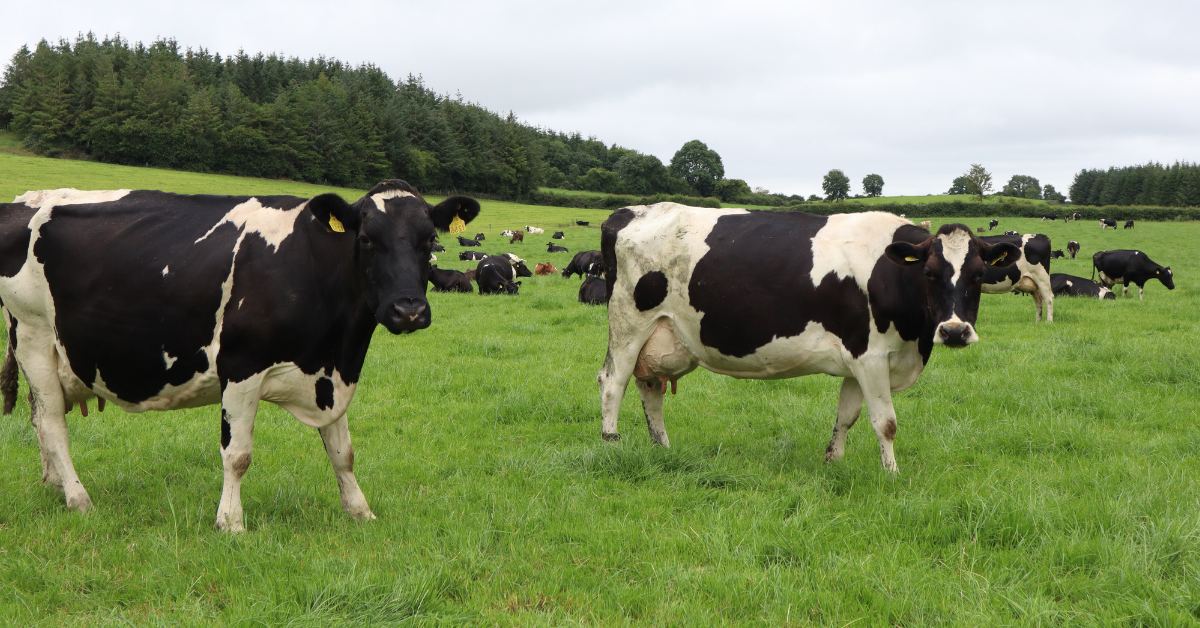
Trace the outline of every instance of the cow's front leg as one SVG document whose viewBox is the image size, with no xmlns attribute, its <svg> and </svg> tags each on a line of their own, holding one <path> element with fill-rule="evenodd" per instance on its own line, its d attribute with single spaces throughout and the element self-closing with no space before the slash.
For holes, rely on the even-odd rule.
<svg viewBox="0 0 1200 628">
<path fill-rule="evenodd" d="M 638 381 L 636 385 L 640 394 L 650 436 L 655 443 L 666 447 L 670 446 L 669 440 L 665 427 L 663 412 L 664 389 L 667 383 L 655 380 L 657 381 Z"/>
<path fill-rule="evenodd" d="M 882 466 L 887 470 L 897 474 L 898 469 L 893 450 L 893 442 L 897 429 L 896 417 L 891 397 L 889 370 L 886 359 L 880 360 L 873 360 L 868 364 L 864 364 L 856 375 L 863 394 L 872 425 L 876 434 L 880 449 Z"/>
<path fill-rule="evenodd" d="M 257 382 L 253 380 L 255 385 L 244 382 L 237 384 L 229 384 L 222 396 L 221 441 L 221 453 L 224 475 L 222 492 L 215 523 L 216 529 L 228 532 L 241 532 L 245 530 L 241 497 L 241 482 L 252 460 L 253 431 L 259 398 Z"/>
<path fill-rule="evenodd" d="M 844 454 L 844 449 L 847 433 L 860 416 L 863 403 L 863 392 L 857 380 L 851 377 L 844 377 L 842 383 L 837 412 L 837 416 L 831 440 L 827 448 L 825 459 L 827 463 L 840 460 Z"/>
<path fill-rule="evenodd" d="M 375 519 L 357 482 L 353 470 L 354 455 L 349 432 L 347 416 L 343 414 L 337 421 L 319 429 L 327 454 L 334 470 L 344 510 L 354 519 Z"/>
</svg>

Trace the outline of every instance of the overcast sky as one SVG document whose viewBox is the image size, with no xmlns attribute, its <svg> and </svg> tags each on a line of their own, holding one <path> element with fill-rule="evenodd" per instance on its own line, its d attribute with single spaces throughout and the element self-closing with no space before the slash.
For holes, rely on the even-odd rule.
<svg viewBox="0 0 1200 628">
<path fill-rule="evenodd" d="M 1197 1 L 963 2 L 662 2 L 653 0 L 590 2 L 466 2 L 274 1 L 143 2 L 74 0 L 5 3 L 0 53 L 7 59 L 19 46 L 89 32 L 148 42 L 160 37 L 222 53 L 266 51 L 305 58 L 322 54 L 353 63 L 372 62 L 396 79 L 419 73 L 430 87 L 552 129 L 578 132 L 659 156 L 665 164 L 685 141 L 699 138 L 722 155 L 727 175 L 781 193 L 820 194 L 821 177 L 832 167 L 844 170 L 858 193 L 865 174 L 882 174 L 887 195 L 940 193 L 973 162 L 984 164 L 1001 184 L 1014 174 L 1032 175 L 1065 191 L 1078 169 L 1200 159 L 1200 12 Z"/>
</svg>

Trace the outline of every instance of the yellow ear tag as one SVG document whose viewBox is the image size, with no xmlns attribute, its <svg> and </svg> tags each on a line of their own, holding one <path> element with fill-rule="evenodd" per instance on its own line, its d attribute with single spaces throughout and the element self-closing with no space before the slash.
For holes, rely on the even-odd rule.
<svg viewBox="0 0 1200 628">
<path fill-rule="evenodd" d="M 909 256 L 908 256 L 903 259 L 908 262 L 915 262 L 919 261 L 919 259 L 915 257 Z"/>
<path fill-rule="evenodd" d="M 991 261 L 991 265 L 995 265 L 1002 261 L 1006 258 L 1007 254 L 1006 252 L 1002 253 Z"/>
<path fill-rule="evenodd" d="M 329 220 L 329 226 L 332 231 L 340 233 L 344 233 L 345 229 L 343 223 L 338 220 L 334 215 L 330 215 Z"/>
<path fill-rule="evenodd" d="M 463 232 L 466 230 L 466 224 L 460 217 L 456 215 L 449 226 L 448 230 L 450 234 L 455 234 Z"/>
</svg>

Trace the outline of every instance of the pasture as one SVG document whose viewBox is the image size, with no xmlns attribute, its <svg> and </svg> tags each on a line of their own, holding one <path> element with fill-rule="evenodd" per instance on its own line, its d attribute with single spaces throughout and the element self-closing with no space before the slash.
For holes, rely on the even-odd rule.
<svg viewBox="0 0 1200 628">
<path fill-rule="evenodd" d="M 839 380 L 821 375 L 783 381 L 741 381 L 696 371 L 664 405 L 672 449 L 651 447 L 635 391 L 626 396 L 619 443 L 601 442 L 596 374 L 606 353 L 606 312 L 575 302 L 580 279 L 525 277 L 518 297 L 430 293 L 434 326 L 416 334 L 395 337 L 378 328 L 350 416 L 359 482 L 379 520 L 356 524 L 342 512 L 332 471 L 317 434 L 270 404 L 260 406 L 253 462 L 242 486 L 248 534 L 232 537 L 211 529 L 221 486 L 218 407 L 128 416 L 117 409 L 69 416 L 74 462 L 98 509 L 86 515 L 66 511 L 59 491 L 41 486 L 37 447 L 23 395 L 13 416 L 0 418 L 0 623 L 13 625 L 138 626 L 581 625 L 944 626 L 1179 626 L 1200 624 L 1200 395 L 1200 296 L 1199 223 L 1139 223 L 1135 230 L 1100 231 L 1096 224 L 1000 218 L 1000 228 L 1049 234 L 1057 250 L 1074 238 L 1082 244 L 1080 260 L 1053 262 L 1052 271 L 1089 276 L 1091 253 L 1100 248 L 1138 248 L 1175 271 L 1176 291 L 1148 283 L 1145 302 L 1056 299 L 1055 324 L 1035 324 L 1028 296 L 983 295 L 979 320 L 980 343 L 959 352 L 938 347 L 918 384 L 894 397 L 898 421 L 896 478 L 881 471 L 874 434 L 864 420 L 850 432 L 845 460 L 832 466 L 822 462 L 836 410 Z M 296 183 L 216 177 L 0 154 L 1 190 L 8 197 L 29 188 L 157 187 L 185 192 L 312 194 Z M 487 232 L 481 250 L 564 267 L 576 251 L 599 247 L 599 229 L 566 227 L 568 253 L 544 254 L 550 231 L 510 247 L 501 229 L 602 219 L 607 212 L 488 202 L 464 235 Z M 470 269 L 453 237 L 443 236 L 440 268 Z"/>
</svg>

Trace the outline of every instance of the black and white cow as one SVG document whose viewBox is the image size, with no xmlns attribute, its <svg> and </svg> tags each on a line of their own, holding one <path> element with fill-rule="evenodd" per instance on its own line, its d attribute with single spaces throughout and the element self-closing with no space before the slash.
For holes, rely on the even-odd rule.
<svg viewBox="0 0 1200 628">
<path fill-rule="evenodd" d="M 481 260 L 487 258 L 488 254 L 478 251 L 462 251 L 459 255 L 460 261 L 472 261 Z"/>
<path fill-rule="evenodd" d="M 557 231 L 552 234 L 552 239 L 563 239 L 565 238 L 565 234 L 561 231 Z"/>
<path fill-rule="evenodd" d="M 907 389 L 918 379 L 936 343 L 963 348 L 979 340 L 975 328 L 984 266 L 990 263 L 1002 267 L 1013 264 L 1022 254 L 1013 243 L 987 244 L 963 224 L 945 224 L 934 235 L 893 214 L 877 212 L 817 216 L 805 213 L 693 208 L 671 203 L 617 209 L 602 227 L 602 249 L 609 296 L 609 351 L 599 375 L 604 439 L 618 439 L 617 418 L 629 378 L 636 378 L 652 440 L 669 445 L 662 414 L 664 388 L 698 367 L 739 378 L 776 379 L 823 373 L 843 378 L 836 423 L 825 460 L 842 458 L 846 432 L 858 417 L 865 400 L 877 436 L 884 468 L 896 472 L 892 442 L 897 428 L 890 392 Z"/>
<path fill-rule="evenodd" d="M 1019 232 L 1009 230 L 1011 231 L 1005 231 L 1003 235 L 1010 236 L 1019 236 L 1020 234 Z"/>
<path fill-rule="evenodd" d="M 479 287 L 479 294 L 518 294 L 519 287 L 522 282 L 516 281 L 517 277 L 516 271 L 507 256 L 489 256 L 481 262 L 476 267 L 475 280 Z"/>
<path fill-rule="evenodd" d="M 1054 296 L 1050 280 L 1051 240 L 1043 234 L 1027 234 L 1022 236 L 1001 235 L 997 236 L 987 236 L 982 239 L 991 244 L 1006 242 L 1020 247 L 1022 251 L 1021 259 L 1017 263 L 1003 268 L 997 267 L 989 267 L 984 274 L 982 292 L 989 294 L 999 294 L 1011 292 L 1018 292 L 1032 295 L 1035 307 L 1035 322 L 1041 321 L 1045 309 L 1045 320 L 1053 323 L 1053 306 Z"/>
<path fill-rule="evenodd" d="M 426 294 L 430 252 L 437 235 L 457 217 L 468 223 L 480 212 L 477 201 L 455 195 L 434 208 L 403 180 L 384 181 L 352 205 L 333 193 L 308 199 L 285 196 L 236 197 L 122 190 L 86 192 L 68 189 L 29 192 L 0 207 L 0 294 L 9 331 L 9 348 L 28 380 L 32 401 L 31 415 L 40 446 L 44 482 L 63 486 L 67 507 L 87 512 L 93 505 L 69 458 L 66 411 L 95 397 L 119 404 L 127 413 L 221 404 L 220 445 L 225 480 L 215 520 L 219 530 L 244 530 L 240 486 L 252 456 L 252 434 L 259 401 L 271 401 L 320 433 L 337 477 L 343 508 L 355 518 L 374 518 L 353 474 L 347 415 L 375 327 L 381 324 L 394 334 L 428 328 L 432 318 Z"/>
<path fill-rule="evenodd" d="M 476 240 L 472 239 L 468 239 L 461 236 L 457 236 L 457 239 L 460 245 L 466 247 L 474 247 L 481 246 L 480 242 Z"/>
<path fill-rule="evenodd" d="M 598 275 L 603 272 L 602 251 L 592 250 L 578 253 L 574 256 L 572 260 L 563 270 L 561 274 L 563 278 L 568 278 L 577 273 L 581 278 L 587 275 Z"/>
<path fill-rule="evenodd" d="M 577 220 L 575 222 L 576 225 L 586 227 L 590 225 L 589 221 L 585 221 Z"/>
<path fill-rule="evenodd" d="M 1135 225 L 1134 220 L 1126 220 L 1123 228 L 1126 229 L 1130 229 L 1135 227 Z"/>
<path fill-rule="evenodd" d="M 1133 283 L 1138 286 L 1138 298 L 1142 301 L 1145 283 L 1151 279 L 1157 279 L 1170 290 L 1174 290 L 1173 275 L 1170 267 L 1164 267 L 1150 260 L 1143 252 L 1136 250 L 1109 250 L 1096 252 L 1093 257 L 1093 278 L 1098 270 L 1100 283 L 1109 288 L 1118 283 L 1124 284 L 1122 296 L 1127 296 L 1129 283 Z"/>
<path fill-rule="evenodd" d="M 1116 229 L 1117 224 L 1115 219 L 1099 219 L 1100 227 L 1103 230 L 1110 227 Z"/>
<path fill-rule="evenodd" d="M 1089 279 L 1055 272 L 1051 277 L 1051 285 L 1055 296 L 1081 297 L 1115 300 L 1115 294 L 1106 287 Z"/>
<path fill-rule="evenodd" d="M 569 250 L 565 247 L 554 245 L 551 241 L 548 245 L 548 251 L 546 251 L 550 253 L 559 252 L 569 252 Z"/>
<path fill-rule="evenodd" d="M 1068 242 L 1067 249 L 1069 256 L 1072 260 L 1076 259 L 1077 254 L 1080 250 L 1080 246 L 1078 242 L 1073 240 Z"/>
<path fill-rule="evenodd" d="M 429 281 L 432 288 L 435 292 L 454 292 L 473 293 L 474 291 L 470 281 L 463 272 L 454 270 L 442 270 L 435 265 L 430 268 Z"/>
<path fill-rule="evenodd" d="M 989 231 L 997 227 L 999 223 L 1000 222 L 996 219 L 991 219 L 989 223 L 988 231 L 989 229 Z"/>
<path fill-rule="evenodd" d="M 1047 213 L 1043 215 L 1041 219 L 1042 221 L 1049 220 L 1053 221 L 1057 220 L 1057 215 L 1055 214 Z"/>
<path fill-rule="evenodd" d="M 1082 215 L 1077 212 L 1070 215 L 1072 220 L 1078 221 L 1082 219 Z"/>
<path fill-rule="evenodd" d="M 517 233 L 516 231 L 510 230 L 503 230 L 500 235 L 503 237 L 511 237 Z"/>
<path fill-rule="evenodd" d="M 590 305 L 600 305 L 605 303 L 607 299 L 607 285 L 605 279 L 601 277 L 589 275 L 581 285 L 578 294 L 578 301 Z"/>
<path fill-rule="evenodd" d="M 525 260 L 514 254 L 510 253 L 502 254 L 501 255 L 507 258 L 513 267 L 515 273 L 515 277 L 532 277 L 533 273 L 525 264 Z"/>
</svg>

